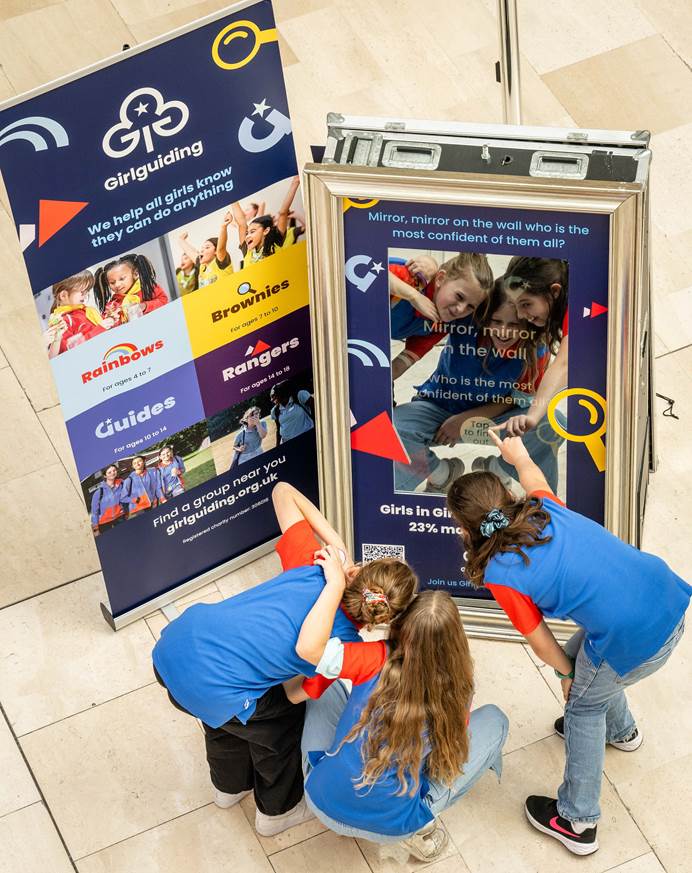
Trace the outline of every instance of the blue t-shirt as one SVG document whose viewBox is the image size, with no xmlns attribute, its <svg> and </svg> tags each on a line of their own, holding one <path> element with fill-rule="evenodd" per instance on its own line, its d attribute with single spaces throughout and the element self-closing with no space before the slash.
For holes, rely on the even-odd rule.
<svg viewBox="0 0 692 873">
<path fill-rule="evenodd" d="M 597 523 L 567 508 L 555 500 L 542 495 L 551 519 L 543 533 L 552 537 L 550 543 L 525 549 L 531 563 L 525 565 L 520 556 L 513 553 L 496 554 L 486 566 L 485 581 L 493 585 L 505 586 L 527 596 L 543 615 L 553 618 L 568 619 L 585 629 L 585 652 L 595 666 L 605 660 L 621 677 L 649 659 L 661 648 L 681 619 L 689 603 L 692 588 L 669 568 L 663 560 L 625 543 Z"/>
<path fill-rule="evenodd" d="M 416 832 L 431 822 L 434 817 L 425 800 L 429 790 L 429 784 L 424 772 L 421 772 L 418 789 L 412 798 L 409 794 L 398 796 L 400 785 L 395 768 L 388 770 L 374 785 L 363 788 L 356 788 L 363 770 L 362 745 L 362 734 L 352 742 L 346 743 L 339 749 L 339 744 L 357 722 L 380 678 L 380 672 L 361 685 L 355 685 L 337 726 L 334 743 L 328 752 L 308 754 L 313 767 L 305 783 L 305 791 L 313 805 L 330 818 L 343 824 L 375 833 L 402 837 Z"/>
<path fill-rule="evenodd" d="M 305 390 L 300 390 L 297 394 L 296 400 L 291 399 L 286 406 L 275 406 L 271 412 L 271 416 L 276 422 L 278 413 L 278 421 L 280 428 L 280 435 L 282 443 L 314 428 L 314 422 L 307 409 L 307 404 L 310 399 L 310 393 Z"/>
<path fill-rule="evenodd" d="M 518 387 L 521 374 L 526 368 L 526 361 L 508 354 L 500 355 L 493 344 L 478 344 L 475 331 L 468 336 L 449 336 L 443 348 L 435 371 L 422 385 L 417 386 L 418 396 L 432 402 L 454 415 L 482 405 L 499 402 L 498 398 L 509 400 L 508 407 L 512 404 L 511 397 Z"/>
<path fill-rule="evenodd" d="M 187 471 L 182 458 L 176 455 L 169 464 L 159 463 L 158 468 L 160 473 L 163 492 L 166 497 L 171 496 L 175 490 L 183 488 L 182 474 Z M 177 469 L 177 474 L 172 472 Z"/>
<path fill-rule="evenodd" d="M 255 710 L 256 702 L 269 688 L 297 675 L 315 676 L 315 667 L 295 654 L 295 646 L 303 622 L 325 585 L 322 568 L 315 566 L 301 566 L 283 573 L 273 579 L 219 603 L 193 605 L 164 629 L 153 651 L 154 665 L 173 698 L 185 709 L 211 727 L 217 728 L 235 716 L 245 724 Z M 330 636 L 354 642 L 361 640 L 356 628 L 343 611 L 338 609 Z"/>
</svg>

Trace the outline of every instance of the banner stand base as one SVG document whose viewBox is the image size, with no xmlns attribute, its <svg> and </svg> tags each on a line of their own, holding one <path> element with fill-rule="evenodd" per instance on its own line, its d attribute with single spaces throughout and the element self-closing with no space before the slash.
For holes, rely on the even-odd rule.
<svg viewBox="0 0 692 873">
<path fill-rule="evenodd" d="M 182 597 L 259 558 L 272 552 L 279 538 L 279 536 L 229 561 L 223 563 L 201 575 L 194 578 L 126 612 L 114 617 L 108 605 L 101 601 L 100 607 L 104 619 L 111 629 L 116 631 L 140 619 L 166 607 Z M 169 620 L 175 617 L 168 609 L 163 612 Z"/>
</svg>

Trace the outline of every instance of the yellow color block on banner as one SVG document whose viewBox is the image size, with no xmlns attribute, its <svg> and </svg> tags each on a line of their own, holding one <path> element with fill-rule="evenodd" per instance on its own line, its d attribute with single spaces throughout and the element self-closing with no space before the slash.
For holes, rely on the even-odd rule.
<svg viewBox="0 0 692 873">
<path fill-rule="evenodd" d="M 238 272 L 222 276 L 215 282 L 183 297 L 182 300 L 193 356 L 199 357 L 283 317 L 308 304 L 306 244 L 303 240 L 266 258 L 261 261 Z"/>
</svg>

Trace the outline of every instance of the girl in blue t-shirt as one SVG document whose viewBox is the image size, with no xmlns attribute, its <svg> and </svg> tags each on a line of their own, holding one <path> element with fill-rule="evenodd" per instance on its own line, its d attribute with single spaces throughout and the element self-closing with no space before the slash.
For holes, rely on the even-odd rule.
<svg viewBox="0 0 692 873">
<path fill-rule="evenodd" d="M 496 706 L 484 706 L 470 713 L 473 693 L 473 664 L 457 607 L 447 592 L 429 591 L 420 594 L 392 625 L 389 641 L 372 642 L 356 647 L 329 636 L 330 621 L 340 593 L 336 586 L 330 596 L 329 584 L 301 628 L 296 649 L 316 665 L 323 682 L 334 682 L 321 699 L 309 701 L 303 738 L 306 800 L 319 819 L 336 833 L 383 843 L 402 842 L 412 855 L 422 860 L 432 860 L 442 853 L 448 837 L 437 821 L 441 812 L 465 794 L 489 767 L 500 776 L 502 748 L 508 731 L 508 720 Z M 303 695 L 314 696 L 312 678 L 302 683 Z M 353 687 L 350 697 L 336 677 L 352 680 Z"/>
<path fill-rule="evenodd" d="M 126 481 L 124 489 L 124 497 L 129 506 L 129 518 L 134 517 L 137 513 L 151 508 L 165 502 L 166 498 L 163 491 L 161 473 L 157 467 L 147 468 L 145 457 L 140 455 L 133 458 L 132 463 L 132 471 Z"/>
<path fill-rule="evenodd" d="M 304 804 L 300 745 L 304 708 L 290 704 L 281 685 L 299 674 L 314 675 L 314 667 L 295 650 L 299 629 L 327 584 L 332 592 L 335 578 L 341 594 L 332 611 L 332 634 L 363 647 L 358 632 L 360 627 L 389 622 L 406 608 L 416 594 L 417 578 L 409 566 L 395 559 L 383 559 L 358 567 L 349 559 L 342 539 L 313 504 L 289 484 L 278 483 L 271 494 L 282 535 L 276 546 L 284 573 L 216 604 L 194 604 L 164 629 L 152 655 L 157 677 L 168 691 L 175 706 L 202 720 L 208 761 L 217 805 L 226 808 L 237 803 L 252 789 L 257 807 L 255 826 L 258 833 L 271 837 L 313 816 Z M 320 540 L 331 549 L 325 553 Z"/>
<path fill-rule="evenodd" d="M 114 463 L 109 465 L 102 471 L 103 479 L 94 490 L 91 501 L 91 522 L 94 535 L 97 536 L 126 520 L 128 516 L 128 506 L 125 491 L 125 484 L 120 475 L 118 465 Z"/>
<path fill-rule="evenodd" d="M 181 495 L 185 490 L 185 486 L 182 474 L 186 472 L 184 461 L 180 456 L 176 455 L 172 446 L 165 446 L 160 450 L 159 457 L 159 462 L 157 466 L 160 476 L 163 495 L 166 499 Z"/>
<path fill-rule="evenodd" d="M 314 398 L 306 389 L 296 389 L 289 380 L 283 380 L 272 386 L 270 393 L 270 399 L 273 405 L 270 415 L 276 425 L 276 446 L 300 435 L 314 428 Z"/>
<path fill-rule="evenodd" d="M 684 620 L 692 589 L 660 559 L 626 544 L 592 520 L 570 510 L 551 492 L 542 471 L 533 463 L 520 437 L 499 438 L 490 432 L 505 461 L 515 466 L 527 498 L 518 501 L 492 472 L 472 473 L 455 480 L 448 493 L 448 508 L 460 528 L 466 555 L 465 574 L 472 584 L 488 588 L 536 653 L 561 679 L 566 703 L 564 716 L 555 722 L 555 731 L 566 740 L 565 775 L 556 797 L 529 796 L 524 807 L 532 826 L 562 842 L 574 854 L 585 855 L 597 851 L 596 824 L 600 816 L 599 799 L 605 745 L 633 752 L 643 740 L 627 704 L 624 689 L 661 668 L 683 634 Z M 542 617 L 574 621 L 581 629 L 561 649 Z"/>
<path fill-rule="evenodd" d="M 262 443 L 267 434 L 267 427 L 261 418 L 261 411 L 259 407 L 253 405 L 244 412 L 240 422 L 241 426 L 233 441 L 233 452 L 230 465 L 231 468 L 250 461 L 263 453 Z"/>
<path fill-rule="evenodd" d="M 534 394 L 550 358 L 546 346 L 538 342 L 538 336 L 528 323 L 520 321 L 514 303 L 499 280 L 494 286 L 483 316 L 475 324 L 470 318 L 461 323 L 460 328 L 449 336 L 435 370 L 423 384 L 417 387 L 418 395 L 409 403 L 394 408 L 393 421 L 410 458 L 410 464 L 395 463 L 395 481 L 397 490 L 412 491 L 425 480 L 427 492 L 444 493 L 457 476 L 464 472 L 464 465 L 460 458 L 441 459 L 430 448 L 436 445 L 454 446 L 458 442 L 465 419 L 481 416 L 498 423 L 512 416 Z M 533 436 L 530 445 L 531 453 L 546 473 L 553 486 L 557 486 L 557 453 L 552 442 Z"/>
</svg>

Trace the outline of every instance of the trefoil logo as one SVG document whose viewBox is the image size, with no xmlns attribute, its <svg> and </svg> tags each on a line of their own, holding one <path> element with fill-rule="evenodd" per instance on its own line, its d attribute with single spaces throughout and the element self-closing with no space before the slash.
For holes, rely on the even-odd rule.
<svg viewBox="0 0 692 873">
<path fill-rule="evenodd" d="M 119 121 L 105 132 L 102 143 L 103 150 L 108 157 L 115 159 L 125 157 L 135 150 L 143 140 L 146 152 L 150 153 L 155 150 L 154 136 L 167 137 L 175 135 L 186 125 L 189 118 L 189 107 L 180 100 L 165 100 L 161 92 L 154 87 L 142 87 L 127 95 L 120 106 Z"/>
</svg>

